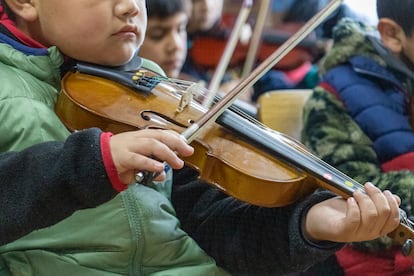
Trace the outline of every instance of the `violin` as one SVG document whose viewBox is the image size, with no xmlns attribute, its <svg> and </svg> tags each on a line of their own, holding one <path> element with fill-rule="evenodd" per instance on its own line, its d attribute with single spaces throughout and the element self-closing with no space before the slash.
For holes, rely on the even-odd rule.
<svg viewBox="0 0 414 276">
<path fill-rule="evenodd" d="M 280 133 L 269 129 L 251 118 L 245 116 L 230 108 L 219 116 L 217 121 L 190 143 L 195 149 L 193 156 L 184 159 L 187 165 L 198 171 L 202 179 L 234 197 L 252 204 L 267 207 L 287 205 L 312 192 L 318 187 L 323 187 L 345 197 L 349 197 L 357 189 L 363 190 L 363 186 L 313 155 L 299 142 Z M 98 127 L 105 131 L 118 132 L 148 128 L 169 129 L 181 132 L 199 119 L 206 111 L 194 98 L 203 97 L 202 93 L 196 94 L 200 89 L 192 83 L 172 81 L 144 68 L 140 68 L 135 71 L 121 71 L 89 64 L 78 63 L 75 69 L 67 73 L 62 80 L 62 89 L 56 105 L 56 113 L 65 125 L 72 131 L 93 127 Z M 400 210 L 401 223 L 389 236 L 401 244 L 404 255 L 414 255 L 412 251 L 412 223 L 408 219 L 404 211 Z"/>
<path fill-rule="evenodd" d="M 341 0 L 334 0 L 307 23 L 278 50 L 270 56 L 221 100 L 207 110 L 198 103 L 204 96 L 204 91 L 195 84 L 177 80 L 173 81 L 141 66 L 141 62 L 132 62 L 126 66 L 109 68 L 91 64 L 79 63 L 62 78 L 62 89 L 56 105 L 56 113 L 67 127 L 72 131 L 85 128 L 98 127 L 107 131 L 118 132 L 148 128 L 169 129 L 180 132 L 194 148 L 196 153 L 185 159 L 186 164 L 199 172 L 200 177 L 231 196 L 250 203 L 266 207 L 286 205 L 310 193 L 318 187 L 326 188 L 346 198 L 350 196 L 357 190 L 365 192 L 362 185 L 312 154 L 299 142 L 280 133 L 271 130 L 250 117 L 241 115 L 231 105 L 233 100 L 264 73 L 282 58 L 284 53 L 293 47 L 329 14 L 339 6 Z M 406 213 L 400 209 L 400 224 L 389 236 L 402 245 L 402 254 L 413 256 L 413 224 L 407 217 Z"/>
<path fill-rule="evenodd" d="M 194 83 L 186 82 L 174 83 L 142 67 L 135 72 L 117 71 L 93 65 L 78 63 L 75 70 L 66 74 L 62 81 L 62 89 L 56 105 L 56 113 L 67 128 L 72 131 L 93 127 L 116 133 L 147 128 L 170 129 L 181 133 L 204 114 L 207 110 L 193 98 L 200 98 L 204 95 L 193 95 L 194 91 L 204 91 Z M 186 165 L 196 170 L 202 179 L 234 197 L 256 205 L 270 207 L 287 205 L 312 192 L 316 187 L 311 179 L 303 172 L 259 150 L 247 140 L 243 140 L 240 133 L 235 133 L 219 124 L 213 124 L 203 136 L 190 143 L 195 148 L 193 156 L 184 158 Z M 221 120 L 223 124 L 238 129 L 245 119 L 230 111 L 224 113 Z"/>
</svg>

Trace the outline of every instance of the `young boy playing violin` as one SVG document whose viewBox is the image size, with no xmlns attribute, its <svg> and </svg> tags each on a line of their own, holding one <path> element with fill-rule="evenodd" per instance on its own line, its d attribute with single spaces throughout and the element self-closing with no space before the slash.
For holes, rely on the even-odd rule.
<svg viewBox="0 0 414 276">
<path fill-rule="evenodd" d="M 280 274 L 301 270 L 325 258 L 348 242 L 374 239 L 395 229 L 399 223 L 399 198 L 387 191 L 382 192 L 370 184 L 366 184 L 366 193 L 356 192 L 347 200 L 325 192 L 320 192 L 289 206 L 277 208 L 265 208 L 251 205 L 227 196 L 218 190 L 197 180 L 197 176 L 185 170 L 173 171 L 162 164 L 167 161 L 175 170 L 182 166 L 182 162 L 171 156 L 173 151 L 184 156 L 192 153 L 192 149 L 184 145 L 177 135 L 162 130 L 140 131 L 136 133 L 104 138 L 98 133 L 102 148 L 111 147 L 111 157 L 107 151 L 103 163 L 110 167 L 106 162 L 115 162 L 116 171 L 106 171 L 105 180 L 126 185 L 131 182 L 132 172 L 137 168 L 152 172 L 164 171 L 159 181 L 148 185 L 133 184 L 110 200 L 96 207 L 78 211 L 69 217 L 49 227 L 38 230 L 0 247 L 0 271 L 12 275 L 206 275 L 249 274 Z M 53 110 L 60 88 L 60 75 L 65 61 L 78 60 L 111 67 L 123 65 L 134 59 L 145 35 L 147 19 L 144 0 L 104 0 L 74 1 L 45 0 L 39 1 L 1 0 L 8 14 L 2 14 L 0 28 L 1 113 L 3 114 L 1 144 L 3 152 L 23 149 L 43 142 L 68 140 L 70 135 Z M 114 156 L 113 150 L 132 154 L 134 165 L 130 166 Z M 67 194 L 58 189 L 44 190 L 48 197 L 65 198 Z M 87 181 L 77 158 L 73 157 L 75 168 L 73 172 Z M 153 70 L 160 70 L 153 64 L 145 60 L 143 65 Z M 70 185 L 77 179 L 74 175 L 65 185 Z M 49 163 L 45 162 L 42 169 L 48 170 Z M 88 152 L 76 152 L 79 157 Z M 45 203 L 34 202 L 42 208 Z M 8 205 L 10 199 L 0 203 Z M 7 182 L 2 189 L 9 189 Z M 66 146 L 76 148 L 73 143 Z M 100 162 L 99 153 L 96 162 Z M 172 194 L 168 192 L 172 185 Z"/>
<path fill-rule="evenodd" d="M 414 141 L 412 99 L 414 91 L 414 21 L 412 14 L 414 7 L 414 0 L 377 0 L 377 13 L 379 20 L 376 28 L 357 21 L 346 19 L 334 28 L 334 46 L 321 63 L 322 79 L 304 108 L 303 142 L 323 159 L 358 181 L 372 180 L 374 184 L 382 189 L 388 189 L 401 196 L 403 209 L 407 211 L 408 216 L 412 217 L 414 213 Z M 412 258 L 403 256 L 400 251 L 400 246 L 394 244 L 390 239 L 384 237 L 373 241 L 355 244 L 346 247 L 337 253 L 330 266 L 324 262 L 312 271 L 324 270 L 327 275 L 414 275 Z"/>
</svg>

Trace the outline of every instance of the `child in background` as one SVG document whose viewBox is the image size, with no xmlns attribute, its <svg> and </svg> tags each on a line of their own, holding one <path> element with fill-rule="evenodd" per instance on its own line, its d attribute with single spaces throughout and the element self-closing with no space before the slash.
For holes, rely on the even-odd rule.
<svg viewBox="0 0 414 276">
<path fill-rule="evenodd" d="M 187 57 L 187 37 L 188 9 L 193 5 L 187 0 L 176 0 L 172 1 L 162 0 L 147 0 L 148 26 L 145 39 L 139 51 L 139 55 L 144 58 L 154 61 L 160 66 L 169 78 L 185 80 L 197 83 L 201 80 L 182 72 L 182 68 Z M 247 107 L 241 100 L 235 100 L 235 105 L 247 112 L 255 114 L 256 110 L 249 105 Z M 204 81 L 202 78 L 201 82 L 204 86 Z M 196 24 L 202 23 L 202 21 Z"/>
<path fill-rule="evenodd" d="M 308 40 L 312 45 L 306 50 L 311 52 L 311 58 L 294 67 L 278 70 L 271 70 L 260 80 L 255 84 L 252 99 L 254 102 L 264 93 L 275 90 L 292 89 L 311 89 L 315 87 L 319 81 L 318 68 L 318 64 L 322 55 L 329 49 L 331 43 L 332 31 L 333 26 L 342 18 L 346 17 L 359 18 L 356 14 L 352 12 L 346 4 L 341 4 L 339 8 L 315 29 Z M 270 17 L 274 29 L 285 28 L 294 25 L 300 26 L 309 20 L 329 3 L 329 0 L 271 0 L 271 6 Z M 302 55 L 299 51 L 296 55 Z"/>
<path fill-rule="evenodd" d="M 334 46 L 321 63 L 322 79 L 304 108 L 303 142 L 319 156 L 329 163 L 360 182 L 370 179 L 377 186 L 382 189 L 388 189 L 401 196 L 403 209 L 412 217 L 414 208 L 414 133 L 412 125 L 412 98 L 414 91 L 414 21 L 412 14 L 414 7 L 414 0 L 377 0 L 377 11 L 379 19 L 377 29 L 360 22 L 347 19 L 343 20 L 334 30 Z M 334 275 L 414 275 L 413 268 L 414 263 L 411 257 L 404 257 L 399 248 L 387 236 L 380 239 L 364 243 L 356 243 L 339 251 L 334 258 L 313 268 L 310 272 Z"/>
<path fill-rule="evenodd" d="M 209 68 L 204 67 L 204 65 L 197 63 L 192 56 L 193 40 L 200 36 L 208 35 L 211 33 L 215 34 L 219 33 L 223 33 L 222 18 L 223 0 L 185 0 L 189 17 L 187 28 L 188 39 L 187 43 L 188 53 L 181 72 L 189 79 L 204 82 L 206 85 L 210 81 L 214 72 Z M 229 80 L 229 76 L 227 73 L 224 77 L 224 81 Z M 215 48 L 210 50 L 215 51 Z"/>
<path fill-rule="evenodd" d="M 188 20 L 188 17 L 185 6 L 185 0 L 174 1 L 168 0 L 146 0 L 148 19 L 148 25 L 144 41 L 139 51 L 139 55 L 144 58 L 150 59 L 156 63 L 161 67 L 168 77 L 173 78 L 179 78 L 187 53 L 187 33 L 186 29 Z"/>
<path fill-rule="evenodd" d="M 186 0 L 188 6 L 188 10 L 190 13 L 188 25 L 187 30 L 188 34 L 191 35 L 201 32 L 207 32 L 214 29 L 214 27 L 218 27 L 222 16 L 223 8 L 223 0 Z"/>
<path fill-rule="evenodd" d="M 371 185 L 366 185 L 366 193 L 356 192 L 348 201 L 328 193 L 318 193 L 289 206 L 277 208 L 264 208 L 250 205 L 227 196 L 217 189 L 198 181 L 196 176 L 187 174 L 185 170 L 179 170 L 173 175 L 172 170 L 144 157 L 140 162 L 150 162 L 156 168 L 144 167 L 149 172 L 165 171 L 162 183 L 133 184 L 111 200 L 97 207 L 78 211 L 53 226 L 41 229 L 0 247 L 0 271 L 7 274 L 28 275 L 215 275 L 242 274 L 281 274 L 300 270 L 319 260 L 326 258 L 346 242 L 373 239 L 398 227 L 398 198 L 387 191 L 383 192 Z M 42 142 L 67 139 L 69 133 L 53 111 L 60 88 L 61 71 L 65 61 L 81 61 L 113 67 L 125 65 L 134 60 L 144 38 L 147 23 L 145 2 L 141 0 L 104 1 L 98 0 L 82 1 L 44 0 L 40 1 L 2 0 L 8 16 L 2 14 L 0 28 L 0 71 L 3 75 L 1 84 L 1 151 L 20 150 Z M 164 141 L 162 129 L 148 132 L 137 131 L 144 139 L 136 144 L 143 156 L 160 157 L 160 161 L 169 160 L 159 152 L 170 152 L 167 148 L 190 155 L 191 149 L 176 141 L 183 149 L 176 148 L 171 141 Z M 60 198 L 66 196 L 53 189 L 48 196 Z M 145 60 L 143 66 L 156 71 L 156 66 Z M 174 182 L 170 201 L 168 192 L 173 180 Z M 183 164 L 173 157 L 178 166 Z"/>
</svg>

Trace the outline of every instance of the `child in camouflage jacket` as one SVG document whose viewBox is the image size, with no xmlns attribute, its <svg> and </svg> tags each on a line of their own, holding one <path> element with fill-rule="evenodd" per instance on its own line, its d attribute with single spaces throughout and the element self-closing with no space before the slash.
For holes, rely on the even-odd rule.
<svg viewBox="0 0 414 276">
<path fill-rule="evenodd" d="M 414 20 L 409 18 L 414 6 L 414 0 L 377 0 L 379 21 L 377 29 L 349 19 L 342 20 L 334 29 L 334 45 L 321 64 L 321 81 L 306 104 L 304 110 L 304 127 L 302 133 L 302 141 L 321 158 L 358 181 L 363 182 L 369 179 L 381 189 L 388 189 L 402 197 L 402 209 L 407 211 L 409 216 L 413 216 L 414 172 L 414 133 L 411 123 L 411 100 L 413 92 L 414 47 L 410 46 L 414 43 Z M 347 274 L 380 273 L 384 275 L 401 272 L 405 275 L 412 273 L 413 261 L 401 255 L 399 247 L 395 247 L 391 240 L 386 237 L 369 242 L 354 244 L 343 249 L 337 253 L 335 262 L 339 264 L 337 268 L 324 266 L 323 271 L 336 270 L 336 274 Z M 375 262 L 375 266 L 369 264 Z"/>
</svg>

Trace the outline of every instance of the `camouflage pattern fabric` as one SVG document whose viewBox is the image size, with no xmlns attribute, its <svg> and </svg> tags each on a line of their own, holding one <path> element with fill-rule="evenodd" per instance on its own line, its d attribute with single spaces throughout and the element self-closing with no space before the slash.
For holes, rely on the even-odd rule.
<svg viewBox="0 0 414 276">
<path fill-rule="evenodd" d="M 385 173 L 381 171 L 381 165 L 370 139 L 353 119 L 342 102 L 324 86 L 317 86 L 304 108 L 304 126 L 302 132 L 302 142 L 318 156 L 325 161 L 361 183 L 370 181 L 383 190 L 389 190 L 401 197 L 402 201 L 401 208 L 406 211 L 409 216 L 413 216 L 414 173 L 407 170 L 389 172 Z M 366 35 L 375 31 L 370 27 L 348 19 L 343 19 L 334 31 L 334 47 L 324 59 L 320 69 L 322 74 L 335 67 L 346 62 L 351 57 L 355 55 L 363 55 L 371 58 L 385 67 L 385 62 L 372 45 Z M 372 251 L 383 250 L 390 247 L 392 242 L 389 238 L 385 237 L 374 241 L 355 244 L 353 245 Z M 403 84 L 411 82 L 402 80 Z"/>
</svg>

